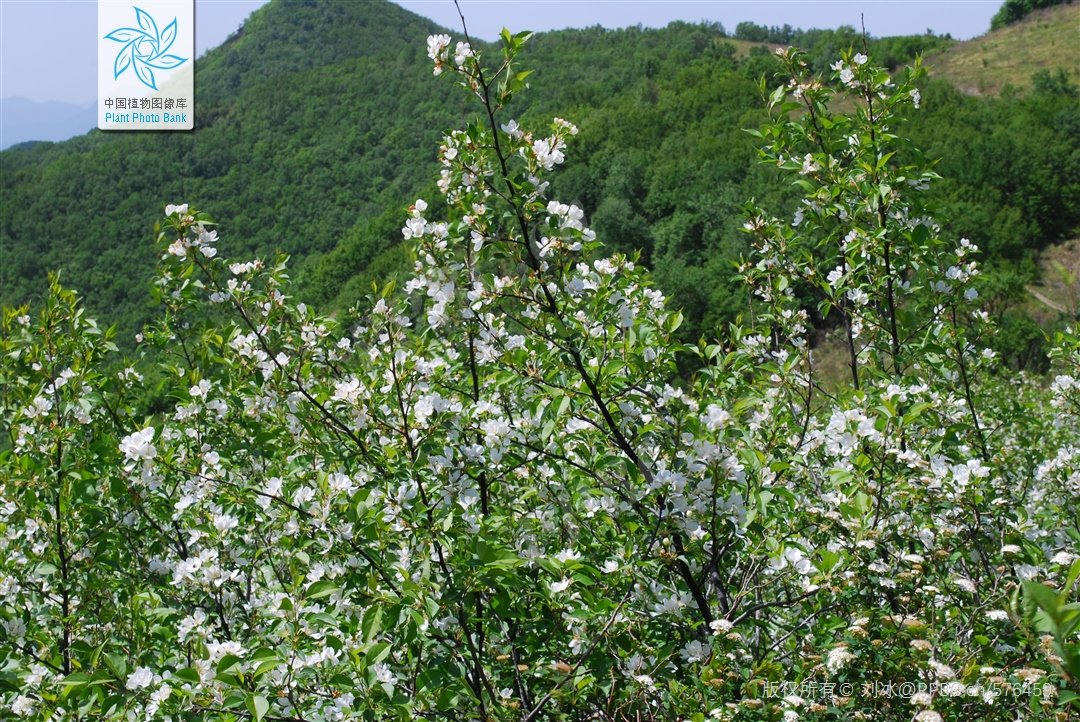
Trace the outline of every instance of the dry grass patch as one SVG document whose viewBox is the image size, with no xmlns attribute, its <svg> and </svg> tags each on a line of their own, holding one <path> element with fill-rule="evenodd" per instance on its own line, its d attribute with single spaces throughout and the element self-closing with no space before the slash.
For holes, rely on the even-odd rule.
<svg viewBox="0 0 1080 722">
<path fill-rule="evenodd" d="M 964 92 L 973 95 L 997 95 L 1008 84 L 1024 90 L 1030 88 L 1032 75 L 1037 71 L 1063 69 L 1072 82 L 1080 82 L 1080 2 L 1038 11 L 1018 23 L 956 45 L 945 51 L 925 59 L 931 75 L 946 78 Z"/>
</svg>

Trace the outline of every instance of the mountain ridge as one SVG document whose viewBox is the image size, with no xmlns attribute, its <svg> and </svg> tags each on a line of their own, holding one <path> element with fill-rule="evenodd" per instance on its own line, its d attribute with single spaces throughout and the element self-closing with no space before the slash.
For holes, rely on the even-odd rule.
<svg viewBox="0 0 1080 722">
<path fill-rule="evenodd" d="M 0 97 L 0 150 L 29 141 L 58 142 L 86 132 L 95 126 L 97 121 L 96 105 L 85 106 L 57 101 L 35 101 L 19 96 Z"/>
<path fill-rule="evenodd" d="M 251 76 L 263 75 L 258 66 L 264 64 L 273 66 L 276 72 L 287 74 L 338 63 L 344 59 L 340 49 L 348 48 L 353 54 L 345 57 L 360 58 L 382 56 L 373 49 L 377 43 L 360 41 L 370 32 L 369 40 L 384 43 L 398 41 L 405 45 L 415 42 L 415 38 L 446 29 L 389 1 L 357 3 L 336 2 L 324 3 L 313 0 L 274 0 L 254 11 L 242 27 L 201 60 L 202 83 L 197 87 L 200 102 L 216 103 L 230 91 L 242 90 L 251 85 Z M 378 6 L 377 16 L 367 11 Z M 348 37 L 356 31 L 361 37 Z"/>
<path fill-rule="evenodd" d="M 220 223 L 223 251 L 233 258 L 280 251 L 294 256 L 293 271 L 310 300 L 332 307 L 347 305 L 408 263 L 400 240 L 401 210 L 421 194 L 435 204 L 436 149 L 443 130 L 460 125 L 474 111 L 446 78 L 433 78 L 424 39 L 439 27 L 392 4 L 273 0 L 197 66 L 196 133 L 91 133 L 65 142 L 4 151 L 0 240 L 7 257 L 0 278 L 4 303 L 34 298 L 44 288 L 45 271 L 64 268 L 65 281 L 86 292 L 90 308 L 131 337 L 149 313 L 153 244 L 149 240 L 164 203 L 188 202 L 211 213 Z M 712 28 L 681 22 L 659 30 L 576 29 L 537 35 L 524 55 L 532 88 L 510 109 L 522 122 L 549 123 L 552 114 L 574 119 L 583 129 L 552 189 L 561 198 L 579 201 L 610 248 L 641 252 L 659 281 L 688 310 L 688 334 L 733 318 L 743 306 L 732 263 L 745 251 L 740 209 L 749 197 L 775 197 L 780 206 L 788 193 L 758 164 L 752 138 L 741 131 L 764 120 L 756 79 L 775 68 L 764 45 L 744 49 Z M 1032 215 L 1011 188 L 1024 185 L 992 168 L 984 176 L 1001 175 L 990 194 L 962 159 L 950 170 L 961 178 L 949 192 L 965 209 L 955 229 L 995 252 L 1020 253 L 1001 245 L 984 227 L 1017 238 L 1021 246 L 1041 244 L 1060 233 L 1034 222 L 1023 228 L 1016 219 Z M 943 155 L 950 142 L 917 128 L 940 127 L 934 108 L 958 106 L 969 129 L 1004 127 L 1000 108 L 991 113 L 978 100 L 962 100 L 946 85 L 930 81 L 926 119 L 915 129 L 931 154 Z M 1059 151 L 1037 132 L 1022 140 L 1032 145 L 1015 151 L 1039 165 L 1043 154 Z M 813 61 L 826 67 L 848 36 L 825 35 Z M 288 38 L 322 41 L 310 50 Z"/>
</svg>

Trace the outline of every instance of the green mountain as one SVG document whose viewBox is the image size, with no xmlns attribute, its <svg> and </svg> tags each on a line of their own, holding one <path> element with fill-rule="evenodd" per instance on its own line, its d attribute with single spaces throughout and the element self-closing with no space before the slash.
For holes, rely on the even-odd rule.
<svg viewBox="0 0 1080 722">
<path fill-rule="evenodd" d="M 2 282 L 4 302 L 39 294 L 46 269 L 62 268 L 66 282 L 82 289 L 93 309 L 133 330 L 149 300 L 146 290 L 154 258 L 149 234 L 165 203 L 185 201 L 214 211 L 235 255 L 278 250 L 302 256 L 331 249 L 359 219 L 400 204 L 430 177 L 434 143 L 453 116 L 445 104 L 451 90 L 421 74 L 424 39 L 436 26 L 392 4 L 273 2 L 254 13 L 242 30 L 197 64 L 197 131 L 189 133 L 94 132 L 68 142 L 3 153 Z"/>
<path fill-rule="evenodd" d="M 420 195 L 437 204 L 435 153 L 442 130 L 459 125 L 467 110 L 445 78 L 433 78 L 424 40 L 437 26 L 388 2 L 275 0 L 255 13 L 240 31 L 197 63 L 195 133 L 102 133 L 0 153 L 0 302 L 29 301 L 44 292 L 46 270 L 62 269 L 64 282 L 84 292 L 92 314 L 121 326 L 122 337 L 130 338 L 151 310 L 149 288 L 154 259 L 151 230 L 166 203 L 189 202 L 219 219 L 223 252 L 235 258 L 281 251 L 293 255 L 292 269 L 307 300 L 333 307 L 349 304 L 379 280 L 408 265 L 399 239 L 404 208 Z M 610 247 L 638 251 L 687 312 L 689 336 L 734 317 L 746 303 L 732 263 L 746 250 L 739 209 L 751 197 L 781 208 L 790 195 L 771 168 L 757 164 L 754 138 L 742 131 L 764 120 L 757 80 L 775 69 L 767 46 L 732 42 L 719 26 L 675 23 L 664 29 L 578 30 L 539 34 L 531 40 L 524 60 L 535 72 L 514 113 L 527 122 L 566 116 L 582 127 L 553 190 L 562 199 L 581 203 L 598 234 Z M 940 217 L 951 220 L 949 230 L 975 240 L 1002 270 L 997 288 L 1004 298 L 1020 293 L 1036 272 L 1035 251 L 1074 232 L 1080 224 L 1080 151 L 1075 87 L 1065 77 L 1045 75 L 1027 95 L 969 98 L 945 81 L 927 80 L 923 113 L 905 129 L 931 157 L 941 157 Z M 852 28 L 803 34 L 816 64 L 825 70 L 838 51 L 862 41 Z M 931 37 L 873 40 L 869 49 L 902 63 L 924 47 L 940 48 L 945 40 Z"/>
</svg>

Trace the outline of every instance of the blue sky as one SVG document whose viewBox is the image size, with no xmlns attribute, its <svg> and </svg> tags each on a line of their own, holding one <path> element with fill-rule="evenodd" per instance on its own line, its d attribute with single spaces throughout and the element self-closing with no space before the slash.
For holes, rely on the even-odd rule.
<svg viewBox="0 0 1080 722">
<path fill-rule="evenodd" d="M 494 39 L 503 26 L 516 30 L 528 29 L 536 31 L 587 26 L 623 27 L 639 24 L 648 27 L 663 26 L 674 20 L 694 22 L 705 20 L 721 22 L 730 33 L 738 23 L 745 20 L 765 25 L 789 24 L 797 28 L 832 28 L 845 24 L 859 27 L 861 14 L 865 15 L 867 31 L 874 36 L 923 33 L 927 28 L 965 40 L 983 34 L 989 29 L 990 19 L 1002 4 L 1001 0 L 607 0 L 460 0 L 471 34 L 486 39 Z M 398 4 L 454 30 L 460 29 L 460 20 L 451 0 L 397 0 Z"/>
<path fill-rule="evenodd" d="M 984 33 L 1002 0 L 680 0 L 461 0 L 471 35 L 492 40 L 501 28 L 541 30 L 598 25 L 620 27 L 631 25 L 662 26 L 673 20 L 722 22 L 731 32 L 739 21 L 748 20 L 768 25 L 788 23 L 796 27 L 835 27 L 842 24 L 858 25 L 863 13 L 868 31 L 873 35 L 921 33 L 928 28 L 964 39 Z M 86 106 L 96 98 L 96 0 L 0 0 L 0 97 L 22 96 L 37 101 L 55 100 Z M 219 44 L 266 0 L 196 0 L 196 55 Z M 461 26 L 451 0 L 401 0 L 401 6 L 455 30 Z M 339 2 L 363 2 L 368 0 L 335 0 Z"/>
<path fill-rule="evenodd" d="M 87 106 L 96 101 L 97 65 L 97 0 L 0 0 L 0 97 L 20 96 L 36 101 L 52 100 Z M 196 0 L 196 50 L 198 55 L 219 44 L 242 23 L 253 10 L 264 4 L 266 0 Z"/>
</svg>

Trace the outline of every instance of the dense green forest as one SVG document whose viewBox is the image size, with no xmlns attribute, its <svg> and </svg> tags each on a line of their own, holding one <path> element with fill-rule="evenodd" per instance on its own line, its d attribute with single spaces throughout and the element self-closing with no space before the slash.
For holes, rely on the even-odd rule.
<svg viewBox="0 0 1080 722">
<path fill-rule="evenodd" d="M 437 26 L 390 3 L 293 2 L 276 0 L 253 14 L 241 30 L 198 62 L 195 133 L 92 133 L 61 144 L 40 143 L 2 153 L 0 302 L 33 300 L 44 290 L 46 270 L 61 269 L 64 282 L 83 291 L 92 312 L 119 327 L 124 345 L 152 311 L 149 288 L 155 251 L 144 241 L 165 198 L 214 208 L 232 255 L 289 253 L 301 296 L 328 309 L 347 307 L 372 286 L 410 265 L 400 234 L 402 210 L 419 195 L 431 196 L 438 133 L 472 112 L 447 84 L 434 80 L 419 41 Z M 557 195 L 581 204 L 592 225 L 611 248 L 637 252 L 686 314 L 685 339 L 734 319 L 746 305 L 745 292 L 735 276 L 735 263 L 747 251 L 740 212 L 749 198 L 795 214 L 795 190 L 777 182 L 776 169 L 758 163 L 755 139 L 743 131 L 764 121 L 758 81 L 777 69 L 769 47 L 749 41 L 787 39 L 804 47 L 811 65 L 824 70 L 841 51 L 864 44 L 855 28 L 819 31 L 740 26 L 733 39 L 719 26 L 675 23 L 661 30 L 570 30 L 537 35 L 530 45 L 539 72 L 529 77 L 532 90 L 514 112 L 526 121 L 561 114 L 580 125 L 572 160 L 554 182 Z M 986 252 L 987 290 L 997 295 L 1006 333 L 1000 343 L 1017 345 L 1016 365 L 1027 363 L 1033 323 L 1012 309 L 1037 271 L 1036 252 L 1075 233 L 1080 221 L 1080 124 L 1076 88 L 1061 75 L 1042 73 L 1028 93 L 1006 92 L 999 97 L 968 97 L 931 71 L 922 88 L 922 111 L 902 129 L 930 159 L 940 159 L 937 215 L 949 220 L 948 233 L 970 238 Z M 947 48 L 950 38 L 929 35 L 867 40 L 868 51 L 890 68 L 913 62 L 917 53 Z"/>
</svg>

